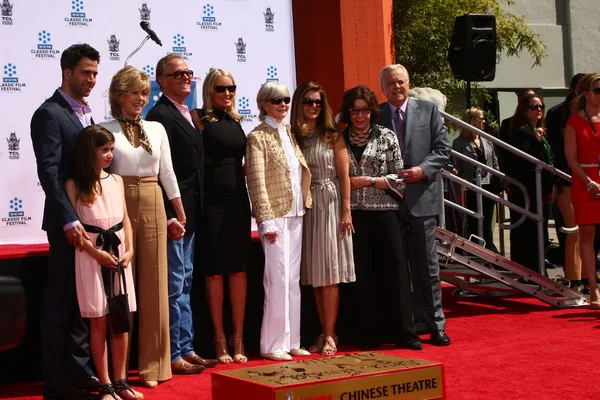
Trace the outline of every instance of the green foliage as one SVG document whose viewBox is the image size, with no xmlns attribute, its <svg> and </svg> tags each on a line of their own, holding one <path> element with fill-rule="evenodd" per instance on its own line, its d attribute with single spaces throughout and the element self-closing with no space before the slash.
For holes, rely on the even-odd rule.
<svg viewBox="0 0 600 400">
<path fill-rule="evenodd" d="M 492 14 L 496 16 L 497 34 L 497 53 L 499 58 L 505 56 L 519 56 L 524 51 L 532 57 L 532 66 L 539 66 L 546 55 L 546 47 L 539 36 L 530 30 L 522 16 L 518 17 L 503 10 L 501 3 L 508 5 L 513 4 L 513 0 L 394 0 L 395 41 L 397 62 L 408 68 L 412 87 L 430 87 L 438 89 L 449 97 L 448 108 L 453 108 L 453 98 L 455 94 L 464 93 L 465 82 L 454 79 L 447 58 L 448 49 L 455 21 L 455 17 L 469 13 L 484 14 Z M 484 90 L 473 84 L 473 103 L 484 100 L 487 94 Z"/>
</svg>

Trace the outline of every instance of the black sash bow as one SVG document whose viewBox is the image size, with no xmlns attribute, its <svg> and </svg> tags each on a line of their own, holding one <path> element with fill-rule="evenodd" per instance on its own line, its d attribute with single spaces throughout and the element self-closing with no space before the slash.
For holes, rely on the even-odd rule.
<svg viewBox="0 0 600 400">
<path fill-rule="evenodd" d="M 121 241 L 115 233 L 119 231 L 123 228 L 123 221 L 117 224 L 106 230 L 104 230 L 96 226 L 91 225 L 83 224 L 82 225 L 87 232 L 92 233 L 97 233 L 98 235 L 96 242 L 96 247 L 101 247 L 105 251 L 113 254 L 117 257 L 119 257 L 119 251 L 118 247 L 121 243 Z"/>
</svg>

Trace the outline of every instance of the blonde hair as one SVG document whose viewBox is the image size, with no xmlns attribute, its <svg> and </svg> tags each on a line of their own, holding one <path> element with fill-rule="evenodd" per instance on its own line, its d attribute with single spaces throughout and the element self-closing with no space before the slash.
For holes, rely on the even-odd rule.
<svg viewBox="0 0 600 400">
<path fill-rule="evenodd" d="M 202 109 L 204 113 L 203 119 L 213 122 L 217 120 L 217 118 L 213 111 L 213 101 L 215 94 L 215 83 L 217 79 L 222 76 L 229 77 L 235 86 L 235 81 L 232 75 L 227 70 L 221 69 L 212 69 L 207 75 L 204 81 L 202 91 L 203 106 Z M 242 116 L 235 111 L 235 102 L 236 98 L 234 93 L 232 104 L 226 112 L 230 115 L 230 117 L 238 122 L 242 121 Z"/>
<path fill-rule="evenodd" d="M 136 91 L 144 92 L 148 96 L 150 92 L 150 81 L 148 75 L 144 72 L 139 70 L 132 66 L 127 66 L 118 71 L 112 78 L 109 90 L 109 100 L 112 114 L 116 115 L 121 113 L 120 99 L 125 92 Z"/>
<path fill-rule="evenodd" d="M 577 92 L 581 94 L 581 95 L 578 101 L 578 110 L 584 110 L 587 104 L 587 100 L 583 93 L 586 92 L 591 93 L 594 82 L 600 80 L 600 74 L 596 73 L 590 73 L 582 77 L 577 87 Z"/>
<path fill-rule="evenodd" d="M 267 82 L 262 84 L 257 94 L 257 98 L 256 99 L 259 110 L 259 120 L 263 121 L 267 115 L 266 111 L 264 108 L 265 102 L 272 98 L 273 94 L 279 94 L 285 97 L 289 97 L 289 91 L 286 86 L 282 83 L 278 82 Z"/>
<path fill-rule="evenodd" d="M 477 107 L 472 107 L 465 110 L 463 117 L 463 121 L 468 123 L 468 124 L 472 125 L 473 119 L 477 117 L 484 118 L 484 112 L 481 108 Z M 473 132 L 465 128 L 461 128 L 460 135 L 470 140 L 474 140 L 476 134 Z"/>
</svg>

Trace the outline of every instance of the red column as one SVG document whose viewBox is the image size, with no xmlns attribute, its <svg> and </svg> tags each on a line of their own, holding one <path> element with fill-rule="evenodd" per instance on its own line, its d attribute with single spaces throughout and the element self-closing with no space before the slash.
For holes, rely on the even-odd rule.
<svg viewBox="0 0 600 400">
<path fill-rule="evenodd" d="M 295 0 L 293 4 L 296 65 L 298 83 L 308 80 L 316 81 L 323 85 L 328 95 L 332 108 L 337 112 L 344 90 L 359 85 L 368 85 L 381 100 L 382 96 L 379 81 L 379 73 L 382 67 L 395 62 L 393 26 L 393 0 Z"/>
</svg>

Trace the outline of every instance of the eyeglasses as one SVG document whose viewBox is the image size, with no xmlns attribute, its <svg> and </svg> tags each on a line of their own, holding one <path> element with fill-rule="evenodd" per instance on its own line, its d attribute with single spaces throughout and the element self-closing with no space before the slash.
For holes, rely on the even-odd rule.
<svg viewBox="0 0 600 400">
<path fill-rule="evenodd" d="M 474 117 L 473 120 L 476 121 L 485 121 L 485 118 L 483 117 Z"/>
<path fill-rule="evenodd" d="M 592 91 L 596 94 L 598 94 L 596 95 L 600 94 L 600 85 L 599 87 L 593 88 Z"/>
<path fill-rule="evenodd" d="M 181 79 L 184 74 L 188 76 L 190 78 L 192 78 L 194 73 L 193 72 L 192 70 L 179 70 L 170 74 L 166 74 L 163 76 L 172 76 L 176 79 Z"/>
<path fill-rule="evenodd" d="M 533 104 L 528 106 L 528 109 L 533 110 L 544 110 L 545 108 L 546 107 L 542 104 Z"/>
<path fill-rule="evenodd" d="M 271 104 L 275 105 L 279 105 L 283 103 L 288 104 L 290 103 L 291 99 L 290 97 L 276 97 L 268 100 Z"/>
<path fill-rule="evenodd" d="M 360 114 L 367 116 L 371 114 L 371 109 L 369 108 L 350 108 L 349 111 L 351 116 L 357 116 Z"/>
<path fill-rule="evenodd" d="M 323 101 L 322 99 L 303 98 L 302 100 L 302 104 L 305 105 L 313 107 L 322 107 Z"/>
<path fill-rule="evenodd" d="M 216 87 L 215 85 L 215 92 L 218 93 L 223 93 L 227 90 L 230 93 L 235 93 L 237 87 L 236 85 L 224 86 L 217 85 Z"/>
</svg>

